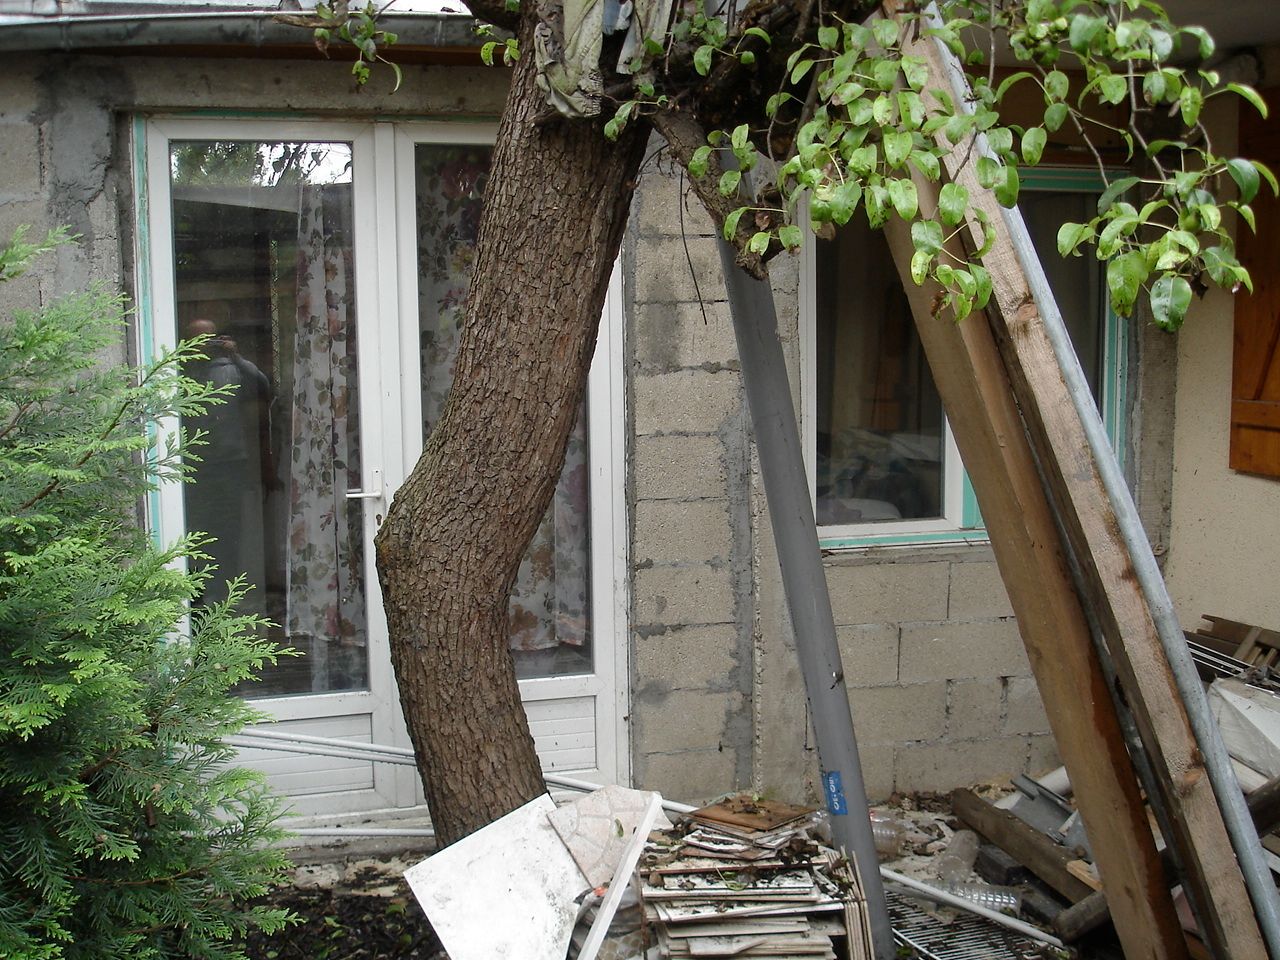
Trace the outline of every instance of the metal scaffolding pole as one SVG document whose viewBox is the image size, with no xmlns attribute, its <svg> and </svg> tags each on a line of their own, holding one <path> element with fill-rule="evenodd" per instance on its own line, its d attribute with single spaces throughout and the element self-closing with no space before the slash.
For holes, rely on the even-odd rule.
<svg viewBox="0 0 1280 960">
<path fill-rule="evenodd" d="M 868 814 L 867 801 L 817 533 L 792 397 L 779 337 L 772 291 L 768 283 L 752 278 L 736 265 L 734 248 L 721 239 L 719 246 L 744 382 L 780 564 L 782 578 L 815 733 L 825 792 L 835 841 L 855 856 L 864 885 L 877 960 L 891 960 L 895 948 Z"/>
</svg>

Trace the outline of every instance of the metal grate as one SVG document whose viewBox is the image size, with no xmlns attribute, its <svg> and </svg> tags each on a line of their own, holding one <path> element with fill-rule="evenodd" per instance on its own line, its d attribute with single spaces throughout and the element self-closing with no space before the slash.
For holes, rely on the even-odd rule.
<svg viewBox="0 0 1280 960">
<path fill-rule="evenodd" d="M 910 899 L 892 891 L 886 891 L 891 924 L 898 944 L 911 948 L 923 960 L 1041 960 L 1066 956 L 1062 951 L 1005 929 L 977 915 L 960 912 L 954 921 L 946 923 L 924 912 Z"/>
</svg>

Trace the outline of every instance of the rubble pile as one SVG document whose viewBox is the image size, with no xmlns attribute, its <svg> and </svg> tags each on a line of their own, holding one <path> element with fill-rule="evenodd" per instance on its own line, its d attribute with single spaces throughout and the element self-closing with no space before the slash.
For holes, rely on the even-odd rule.
<svg viewBox="0 0 1280 960">
<path fill-rule="evenodd" d="M 652 832 L 641 857 L 639 894 L 647 924 L 662 958 L 723 957 L 847 958 L 857 960 L 873 956 L 864 893 L 854 864 L 815 839 L 822 826 L 822 815 L 810 809 L 740 795 L 692 813 L 672 830 Z"/>
</svg>

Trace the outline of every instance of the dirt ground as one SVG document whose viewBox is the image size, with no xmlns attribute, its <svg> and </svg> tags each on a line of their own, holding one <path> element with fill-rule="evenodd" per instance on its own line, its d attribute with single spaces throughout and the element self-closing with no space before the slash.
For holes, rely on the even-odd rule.
<svg viewBox="0 0 1280 960">
<path fill-rule="evenodd" d="M 270 898 L 273 904 L 290 909 L 300 917 L 302 922 L 270 937 L 257 936 L 250 939 L 247 951 L 252 960 L 447 960 L 429 923 L 406 887 L 400 894 L 369 894 L 336 889 L 285 890 Z"/>
</svg>

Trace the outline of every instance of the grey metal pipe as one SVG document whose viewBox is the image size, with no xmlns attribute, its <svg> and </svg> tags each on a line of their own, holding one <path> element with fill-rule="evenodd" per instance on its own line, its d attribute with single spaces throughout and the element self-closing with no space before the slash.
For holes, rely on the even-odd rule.
<svg viewBox="0 0 1280 960">
<path fill-rule="evenodd" d="M 772 291 L 768 283 L 754 279 L 736 265 L 734 248 L 721 238 L 719 246 L 742 372 L 781 569 L 782 579 L 813 722 L 834 840 L 855 856 L 864 886 L 875 953 L 878 960 L 893 958 L 895 947 L 868 814 L 865 790 L 811 500 L 803 462 L 801 442 L 778 331 Z"/>
<path fill-rule="evenodd" d="M 1069 388 L 1107 494 L 1116 513 L 1120 532 L 1130 553 L 1138 581 L 1182 699 L 1249 893 L 1258 922 L 1272 960 L 1280 960 L 1280 904 L 1258 837 L 1232 769 L 1221 735 L 1210 709 L 1166 587 L 1121 470 L 1113 452 L 1062 317 L 1019 209 L 1002 209 L 1003 220 L 1042 317 L 1058 365 Z M 947 67 L 955 101 L 963 109 L 973 110 L 964 73 L 950 50 L 938 38 L 934 39 Z M 993 156 L 986 138 L 979 138 L 979 154 Z M 936 7 L 930 5 L 930 13 L 936 18 Z"/>
</svg>

